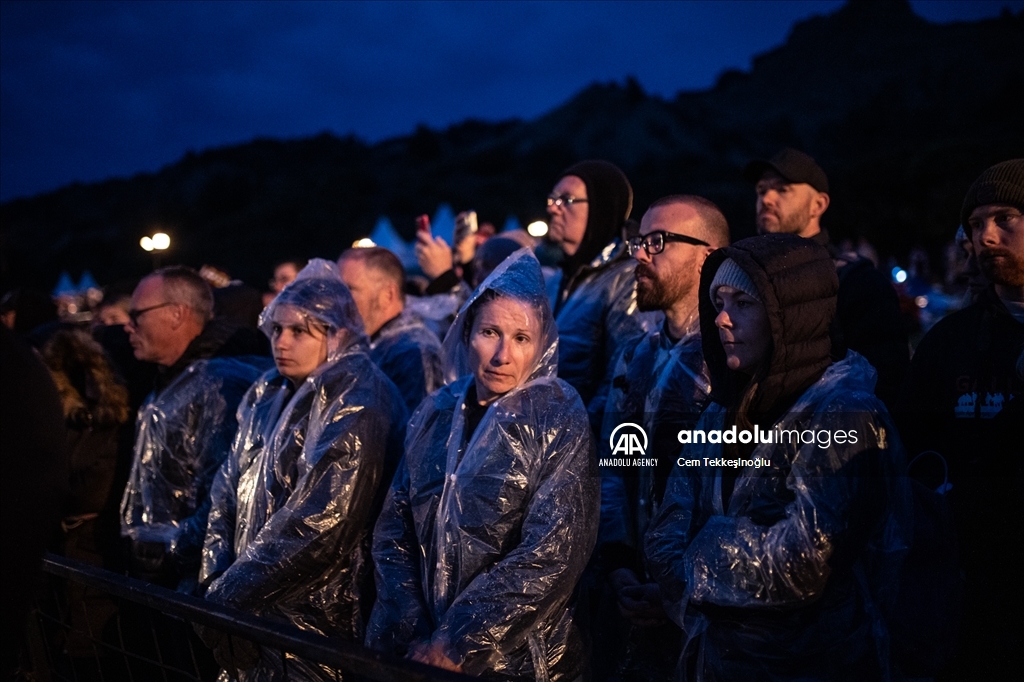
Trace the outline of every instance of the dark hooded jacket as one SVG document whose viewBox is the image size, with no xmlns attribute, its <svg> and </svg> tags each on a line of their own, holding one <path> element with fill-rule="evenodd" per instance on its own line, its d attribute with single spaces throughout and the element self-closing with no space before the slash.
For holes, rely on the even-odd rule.
<svg viewBox="0 0 1024 682">
<path fill-rule="evenodd" d="M 419 315 L 408 309 L 383 325 L 369 340 L 370 357 L 394 383 L 403 397 L 407 408 L 411 413 L 426 396 L 444 384 L 440 356 L 441 346 L 438 337 L 426 327 Z"/>
<path fill-rule="evenodd" d="M 599 488 L 586 412 L 573 387 L 555 377 L 558 335 L 546 299 L 539 263 L 525 248 L 510 257 L 485 280 L 459 313 L 444 343 L 446 375 L 457 378 L 424 400 L 410 421 L 404 458 L 375 529 L 373 550 L 378 596 L 366 637 L 367 646 L 403 656 L 412 644 L 431 642 L 467 673 L 491 679 L 572 680 L 582 672 L 582 643 L 568 602 L 591 553 L 597 534 Z M 469 365 L 467 342 L 477 299 L 491 291 L 524 302 L 535 310 L 542 326 L 539 350 L 527 380 L 482 409 L 475 405 L 475 384 Z"/>
<path fill-rule="evenodd" d="M 656 328 L 661 318 L 660 313 L 637 313 L 634 275 L 635 261 L 629 257 L 622 239 L 622 231 L 632 207 L 632 190 L 627 179 L 620 169 L 607 161 L 589 160 L 567 168 L 559 177 L 574 176 L 581 178 L 588 188 L 588 221 L 584 237 L 576 253 L 564 260 L 561 266 L 561 275 L 553 308 L 559 332 L 559 356 L 558 375 L 577 390 L 587 406 L 599 392 L 606 399 L 606 392 L 602 390 L 612 365 L 626 342 Z M 600 428 L 600 416 L 595 420 L 595 428 Z"/>
<path fill-rule="evenodd" d="M 236 410 L 245 392 L 269 363 L 267 359 L 253 355 L 235 355 L 260 349 L 248 341 L 248 335 L 232 325 L 215 320 L 209 323 L 175 364 L 158 372 L 154 390 L 140 407 L 137 418 L 133 464 L 121 502 L 121 533 L 134 541 L 164 545 L 178 578 L 194 582 L 197 576 L 210 506 L 209 490 L 214 475 L 228 454 L 237 427 Z"/>
<path fill-rule="evenodd" d="M 829 326 L 835 310 L 836 272 L 826 251 L 812 242 L 790 235 L 767 235 L 738 242 L 709 256 L 701 275 L 700 308 L 705 355 L 712 381 L 712 401 L 692 434 L 746 430 L 734 414 L 749 386 L 744 376 L 728 369 L 714 320 L 717 314 L 708 289 L 722 261 L 730 257 L 750 276 L 767 311 L 772 337 L 770 359 L 750 380 L 758 382 L 746 415 L 765 441 L 766 430 L 772 442 L 746 445 L 722 444 L 726 437 L 693 437 L 681 455 L 691 463 L 672 472 L 662 507 L 645 540 L 648 561 L 666 599 L 668 613 L 686 632 L 686 668 L 696 680 L 888 679 L 888 640 L 882 615 L 893 600 L 897 573 L 909 536 L 909 498 L 901 471 L 903 451 L 885 408 L 873 394 L 876 371 L 853 351 L 842 361 L 831 364 Z"/>
<path fill-rule="evenodd" d="M 361 641 L 372 598 L 372 575 L 369 558 L 370 529 L 383 501 L 383 494 L 400 458 L 406 414 L 404 404 L 394 385 L 370 360 L 359 314 L 333 263 L 314 258 L 261 315 L 261 326 L 269 333 L 275 308 L 289 304 L 328 327 L 330 351 L 326 360 L 296 388 L 275 369 L 268 371 L 249 389 L 238 411 L 239 427 L 231 453 L 215 479 L 200 582 L 208 587 L 206 598 L 326 636 L 337 636 Z M 241 677 L 246 681 L 280 679 L 281 653 L 266 650 L 258 666 Z M 334 679 L 331 672 L 289 654 L 288 673 L 305 679 Z"/>
</svg>

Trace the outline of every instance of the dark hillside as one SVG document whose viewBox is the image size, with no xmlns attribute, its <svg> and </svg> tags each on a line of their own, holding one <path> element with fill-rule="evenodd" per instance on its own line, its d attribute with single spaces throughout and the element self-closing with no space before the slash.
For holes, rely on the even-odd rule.
<svg viewBox="0 0 1024 682">
<path fill-rule="evenodd" d="M 371 145 L 326 133 L 302 140 L 264 140 L 189 155 L 158 172 L 90 185 L 73 185 L 45 195 L 0 204 L 0 289 L 19 283 L 50 288 L 61 270 L 91 269 L 101 283 L 128 274 L 143 274 L 153 263 L 138 247 L 139 238 L 161 226 L 175 241 L 167 261 L 218 264 L 247 281 L 262 283 L 274 259 L 284 254 L 335 256 L 342 248 L 369 232 L 379 215 L 387 214 L 405 237 L 412 237 L 413 217 L 447 201 L 457 210 L 472 207 L 499 226 L 510 213 L 524 221 L 543 216 L 543 199 L 561 169 L 583 157 L 606 157 L 626 169 L 636 191 L 635 217 L 657 196 L 678 192 L 700 193 L 720 203 L 739 237 L 752 233 L 754 195 L 741 179 L 741 168 L 751 157 L 769 155 L 784 145 L 800 147 L 816 156 L 829 175 L 833 200 L 824 222 L 837 237 L 865 235 L 884 253 L 902 256 L 916 244 L 937 252 L 955 230 L 962 193 L 980 170 L 998 161 L 1024 155 L 1024 132 L 1017 103 L 1024 88 L 1024 13 L 973 23 L 934 25 L 914 15 L 906 2 L 853 1 L 832 15 L 796 24 L 786 44 L 757 58 L 750 72 L 728 71 L 710 91 L 681 93 L 671 101 L 647 95 L 637 82 L 591 85 L 555 110 L 533 121 L 465 122 L 441 132 L 420 127 L 410 135 Z"/>
</svg>

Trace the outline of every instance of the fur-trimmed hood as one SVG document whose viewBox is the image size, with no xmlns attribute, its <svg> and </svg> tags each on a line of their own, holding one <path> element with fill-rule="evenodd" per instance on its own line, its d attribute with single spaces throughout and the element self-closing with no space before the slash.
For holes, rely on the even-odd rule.
<svg viewBox="0 0 1024 682">
<path fill-rule="evenodd" d="M 117 381 L 101 346 L 84 331 L 69 329 L 60 329 L 43 346 L 42 356 L 54 379 L 62 404 L 64 415 L 68 424 L 78 427 L 96 427 L 120 425 L 129 419 L 128 390 Z"/>
</svg>

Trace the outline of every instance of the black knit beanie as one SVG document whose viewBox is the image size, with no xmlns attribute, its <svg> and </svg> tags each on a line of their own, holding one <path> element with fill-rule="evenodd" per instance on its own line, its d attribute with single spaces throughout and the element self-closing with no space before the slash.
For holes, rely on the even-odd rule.
<svg viewBox="0 0 1024 682">
<path fill-rule="evenodd" d="M 977 207 L 990 204 L 1008 204 L 1024 211 L 1024 159 L 1012 159 L 992 166 L 982 173 L 970 187 L 965 197 L 961 212 L 961 224 L 969 235 L 971 231 L 968 221 L 971 214 Z"/>
<path fill-rule="evenodd" d="M 588 220 L 584 237 L 576 253 L 564 260 L 561 265 L 563 272 L 570 276 L 574 275 L 581 267 L 594 259 L 608 243 L 618 236 L 631 211 L 633 198 L 632 188 L 623 171 L 613 164 L 602 160 L 586 160 L 578 163 L 564 170 L 559 177 L 578 176 L 587 186 Z"/>
</svg>

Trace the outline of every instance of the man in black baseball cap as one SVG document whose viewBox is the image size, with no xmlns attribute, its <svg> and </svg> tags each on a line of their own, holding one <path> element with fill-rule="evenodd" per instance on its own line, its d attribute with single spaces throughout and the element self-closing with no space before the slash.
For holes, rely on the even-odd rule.
<svg viewBox="0 0 1024 682">
<path fill-rule="evenodd" d="M 820 233 L 820 217 L 827 210 L 830 201 L 827 177 L 811 156 L 790 148 L 785 148 L 769 160 L 755 160 L 748 164 L 744 171 L 744 177 L 756 187 L 757 197 L 757 224 L 759 233 L 789 233 L 808 238 Z"/>
<path fill-rule="evenodd" d="M 830 242 L 828 234 L 819 223 L 830 203 L 828 178 L 816 161 L 806 153 L 790 148 L 784 148 L 769 160 L 754 160 L 744 168 L 744 177 L 755 186 L 757 197 L 757 226 L 759 233 L 787 233 L 810 239 L 829 250 L 836 265 L 840 284 L 836 317 L 832 328 L 834 360 L 842 359 L 849 348 L 863 355 L 878 371 L 877 396 L 892 409 L 909 362 L 909 347 L 904 323 L 895 289 L 871 261 L 854 253 L 842 253 Z"/>
</svg>

